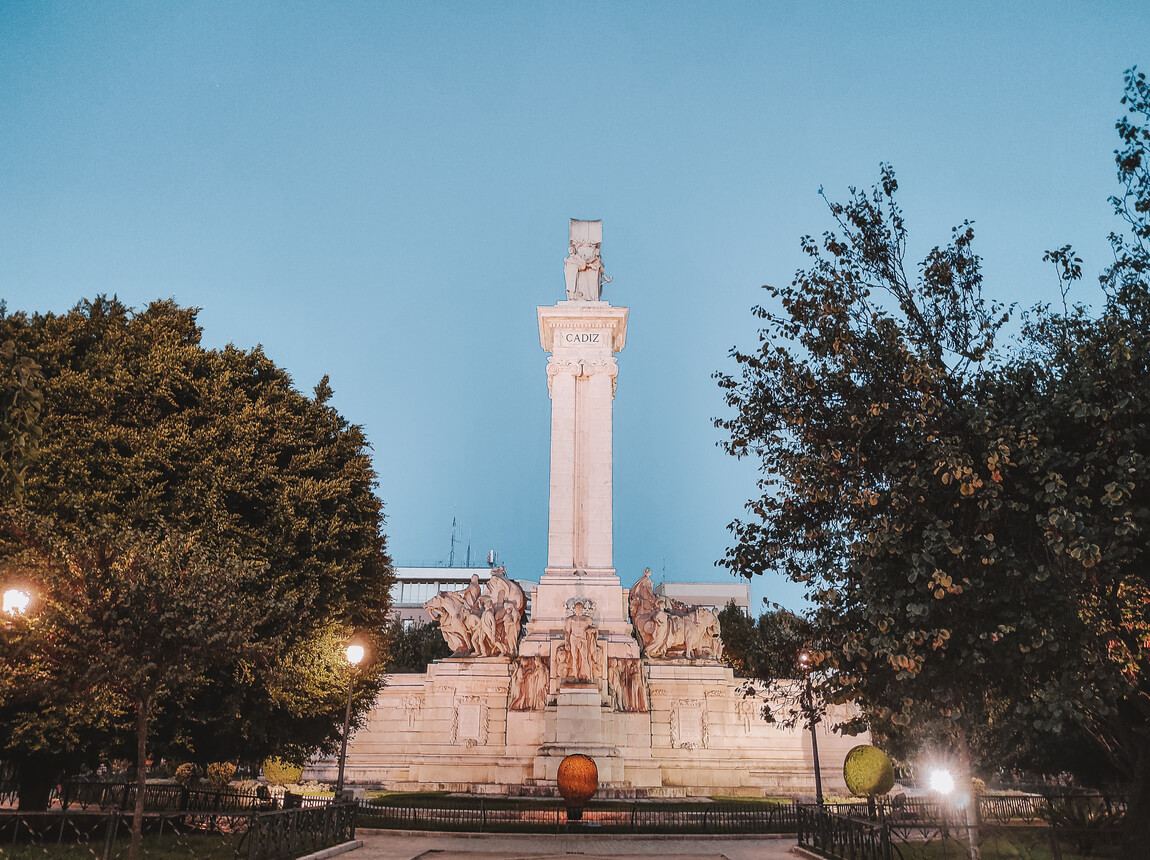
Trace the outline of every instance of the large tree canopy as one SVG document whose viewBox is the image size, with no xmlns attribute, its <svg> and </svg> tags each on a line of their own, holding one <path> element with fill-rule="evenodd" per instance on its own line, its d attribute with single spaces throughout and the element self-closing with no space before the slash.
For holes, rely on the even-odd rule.
<svg viewBox="0 0 1150 860">
<path fill-rule="evenodd" d="M 383 518 L 365 436 L 326 403 L 331 393 L 325 377 L 310 398 L 296 392 L 288 376 L 258 349 L 204 349 L 195 311 L 161 301 L 135 313 L 114 299 L 96 298 L 63 315 L 0 315 L 0 343 L 12 344 L 10 353 L 36 363 L 42 371 L 39 452 L 23 473 L 23 506 L 8 514 L 1 548 L 8 570 L 34 571 L 47 557 L 41 548 L 76 534 L 170 533 L 262 572 L 236 582 L 229 599 L 262 607 L 250 639 L 260 645 L 254 650 L 220 648 L 195 683 L 161 691 L 154 708 L 156 750 L 174 750 L 202 761 L 233 759 L 258 760 L 270 754 L 298 756 L 335 743 L 341 721 L 347 669 L 340 655 L 348 635 L 359 635 L 381 658 L 392 573 L 381 529 Z M 44 686 L 5 691 L 0 710 L 6 729 L 0 759 L 59 750 L 92 753 L 97 734 L 127 715 L 126 700 L 78 722 L 76 689 L 63 684 L 44 702 Z M 381 660 L 376 670 L 360 669 L 358 710 L 366 709 L 383 678 Z M 35 636 L 34 619 L 28 620 L 23 633 Z M 45 711 L 59 711 L 59 720 L 44 720 Z M 36 738 L 23 730 L 36 723 Z"/>
<path fill-rule="evenodd" d="M 878 187 L 828 204 L 837 229 L 801 243 L 812 262 L 754 311 L 763 322 L 757 349 L 731 352 L 740 371 L 717 376 L 731 412 L 715 423 L 726 432 L 725 450 L 759 461 L 761 495 L 748 503 L 749 516 L 731 524 L 736 541 L 721 563 L 745 577 L 776 570 L 807 586 L 821 640 L 826 696 L 861 700 L 877 718 L 895 725 L 928 725 L 955 742 L 960 755 L 972 748 L 1005 750 L 1004 737 L 1040 738 L 1074 724 L 1086 726 L 1138 783 L 1130 820 L 1150 821 L 1144 807 L 1150 788 L 1150 713 L 1147 692 L 1150 623 L 1145 542 L 1150 515 L 1147 480 L 1150 331 L 1147 240 L 1150 236 L 1150 108 L 1145 79 L 1133 71 L 1126 78 L 1130 117 L 1120 121 L 1119 177 L 1126 192 L 1114 200 L 1129 235 L 1112 235 L 1117 260 L 1101 277 L 1108 296 L 1102 309 L 1036 307 L 1015 338 L 1003 338 L 1004 308 L 983 297 L 980 263 L 967 221 L 908 272 L 906 221 L 896 202 L 897 179 L 885 165 Z M 1064 290 L 1080 275 L 1080 263 L 1068 247 L 1048 253 Z"/>
</svg>

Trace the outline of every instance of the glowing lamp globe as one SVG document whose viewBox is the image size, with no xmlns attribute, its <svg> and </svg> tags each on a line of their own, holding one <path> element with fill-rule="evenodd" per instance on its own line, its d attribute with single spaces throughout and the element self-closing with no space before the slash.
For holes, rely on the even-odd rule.
<svg viewBox="0 0 1150 860">
<path fill-rule="evenodd" d="M 31 595 L 25 590 L 16 588 L 12 588 L 5 591 L 2 598 L 3 612 L 11 616 L 22 614 L 26 611 L 31 599 Z"/>
<path fill-rule="evenodd" d="M 929 777 L 929 785 L 931 790 L 944 795 L 951 793 L 954 789 L 955 785 L 954 779 L 950 772 L 944 769 L 939 768 L 932 771 Z"/>
<path fill-rule="evenodd" d="M 573 754 L 565 757 L 559 767 L 557 775 L 558 788 L 568 805 L 568 818 L 572 820 L 581 819 L 583 804 L 594 795 L 598 787 L 598 776 L 596 764 L 591 757 L 581 754 Z"/>
</svg>

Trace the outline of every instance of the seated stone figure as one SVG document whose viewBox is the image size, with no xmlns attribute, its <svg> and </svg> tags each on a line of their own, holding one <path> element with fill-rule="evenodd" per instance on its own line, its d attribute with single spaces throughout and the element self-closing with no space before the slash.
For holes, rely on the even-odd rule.
<svg viewBox="0 0 1150 860">
<path fill-rule="evenodd" d="M 636 635 L 646 656 L 653 659 L 676 658 L 718 660 L 722 652 L 719 623 L 715 614 L 707 608 L 688 606 L 670 598 L 655 595 L 648 568 L 630 590 L 629 609 Z"/>
</svg>

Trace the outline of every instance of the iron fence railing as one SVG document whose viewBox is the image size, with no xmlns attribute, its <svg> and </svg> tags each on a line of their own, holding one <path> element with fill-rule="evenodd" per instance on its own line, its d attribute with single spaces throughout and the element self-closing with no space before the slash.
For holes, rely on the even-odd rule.
<svg viewBox="0 0 1150 860">
<path fill-rule="evenodd" d="M 149 811 L 144 814 L 144 837 L 164 844 L 173 843 L 189 856 L 219 860 L 284 860 L 354 840 L 357 808 L 354 803 L 332 803 L 319 807 L 263 812 L 239 809 L 227 811 Z M 133 814 L 124 810 L 71 810 L 39 812 L 0 811 L 0 856 L 4 856 L 4 846 L 34 846 L 39 849 L 52 845 L 84 845 L 94 859 L 113 860 L 126 856 Z"/>
<path fill-rule="evenodd" d="M 561 802 L 519 802 L 497 799 L 444 797 L 432 799 L 407 800 L 400 798 L 359 802 L 359 824 L 364 827 L 491 832 L 543 832 L 561 830 L 570 826 L 603 832 L 708 834 L 741 833 L 786 833 L 795 831 L 798 807 L 793 804 L 704 802 L 673 804 L 611 802 L 585 805 L 579 820 L 569 825 L 567 810 Z"/>
<path fill-rule="evenodd" d="M 196 789 L 166 784 L 148 784 L 145 795 L 145 808 L 149 810 L 210 811 L 239 809 L 248 810 L 264 810 L 274 808 L 278 805 L 270 794 L 260 794 L 255 791 Z M 137 789 L 136 783 L 88 782 L 64 782 L 53 791 L 52 801 L 63 809 L 71 808 L 128 809 L 134 806 Z"/>
<path fill-rule="evenodd" d="M 243 855 L 248 860 L 280 860 L 284 858 L 295 858 L 328 847 L 345 843 L 352 840 L 355 834 L 358 808 L 356 803 L 332 803 L 321 807 L 305 808 L 258 813 L 253 816 L 248 832 L 248 852 Z"/>
<path fill-rule="evenodd" d="M 1039 795 L 985 795 L 978 798 L 978 820 L 996 823 L 1031 823 L 1048 820 L 1067 809 L 1103 810 L 1107 813 L 1122 814 L 1126 808 L 1125 796 L 1104 794 Z M 827 812 L 861 818 L 882 816 L 888 819 L 933 820 L 948 818 L 964 818 L 966 812 L 954 804 L 924 799 L 877 798 L 872 811 L 866 802 L 848 803 L 826 803 L 822 808 Z"/>
<path fill-rule="evenodd" d="M 969 856 L 968 831 L 962 812 L 953 806 L 937 809 L 938 815 L 928 818 L 910 818 L 905 812 L 890 818 L 887 807 L 879 807 L 872 817 L 863 806 L 861 815 L 846 814 L 811 805 L 799 807 L 798 845 L 831 860 L 915 860 L 920 857 L 935 860 L 961 860 Z M 1120 825 L 1120 813 L 1107 813 L 1087 824 L 1062 822 L 1053 817 L 1040 822 L 978 823 L 976 829 L 984 860 L 1038 856 L 1079 860 L 1116 860 L 1130 856 L 1123 842 L 1125 835 Z M 1028 814 L 1031 808 L 1022 808 L 1020 812 Z"/>
<path fill-rule="evenodd" d="M 843 814 L 812 806 L 800 806 L 797 812 L 798 845 L 830 858 L 849 858 L 853 860 L 893 860 L 889 831 L 880 821 Z"/>
</svg>

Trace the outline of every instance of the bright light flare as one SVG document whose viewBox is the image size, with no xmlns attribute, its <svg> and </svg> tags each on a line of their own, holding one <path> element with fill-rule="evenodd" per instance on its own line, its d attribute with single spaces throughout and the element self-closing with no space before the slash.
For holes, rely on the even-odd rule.
<svg viewBox="0 0 1150 860">
<path fill-rule="evenodd" d="M 346 658 L 350 664 L 357 665 L 363 660 L 365 653 L 365 647 L 355 644 L 347 646 L 345 653 Z"/>
<path fill-rule="evenodd" d="M 3 613 L 13 616 L 24 613 L 29 605 L 32 596 L 26 591 L 21 589 L 13 588 L 5 591 L 2 600 Z"/>
<path fill-rule="evenodd" d="M 936 769 L 931 772 L 929 779 L 929 786 L 931 790 L 944 795 L 951 793 L 955 786 L 954 779 L 950 772 L 944 769 Z"/>
</svg>

